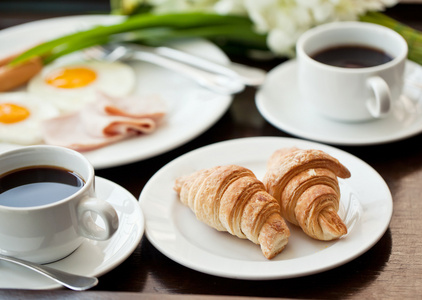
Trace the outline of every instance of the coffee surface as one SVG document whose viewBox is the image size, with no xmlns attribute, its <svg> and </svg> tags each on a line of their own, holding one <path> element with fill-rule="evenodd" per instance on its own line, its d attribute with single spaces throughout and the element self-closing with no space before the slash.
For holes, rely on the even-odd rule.
<svg viewBox="0 0 422 300">
<path fill-rule="evenodd" d="M 66 169 L 62 168 L 47 166 L 33 166 L 15 170 L 7 173 L 0 176 L 0 205 L 12 207 L 29 207 L 45 205 L 59 201 L 70 196 L 83 187 L 84 183 L 83 179 L 77 174 Z"/>
<path fill-rule="evenodd" d="M 386 63 L 392 60 L 392 57 L 382 51 L 378 49 L 368 47 L 351 45 L 343 45 L 324 49 L 318 52 L 311 56 L 315 60 L 324 64 L 338 67 L 347 68 L 364 68 L 376 66 Z"/>
</svg>

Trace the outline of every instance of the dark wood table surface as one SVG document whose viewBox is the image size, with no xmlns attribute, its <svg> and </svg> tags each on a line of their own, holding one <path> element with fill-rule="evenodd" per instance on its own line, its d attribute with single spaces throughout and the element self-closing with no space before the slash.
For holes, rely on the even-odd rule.
<svg viewBox="0 0 422 300">
<path fill-rule="evenodd" d="M 387 183 L 393 196 L 394 212 L 389 228 L 381 239 L 368 251 L 352 261 L 334 269 L 313 275 L 292 279 L 261 281 L 250 281 L 221 278 L 194 271 L 171 260 L 162 254 L 144 237 L 131 256 L 115 269 L 100 277 L 98 286 L 84 292 L 76 292 L 65 289 L 41 291 L 11 290 L 0 290 L 0 298 L 28 298 L 71 299 L 75 298 L 98 299 L 136 298 L 149 299 L 213 299 L 219 296 L 231 296 L 236 299 L 245 297 L 288 298 L 351 298 L 422 299 L 422 134 L 401 141 L 373 146 L 358 146 L 338 147 L 362 159 L 378 171 Z M 180 155 L 197 148 L 220 141 L 244 137 L 263 136 L 292 137 L 272 126 L 259 113 L 254 103 L 255 88 L 249 88 L 235 96 L 230 108 L 218 122 L 203 134 L 179 148 L 153 158 L 131 164 L 97 171 L 96 175 L 112 180 L 127 189 L 137 198 L 150 177 L 163 166 Z M 49 17 L 80 13 L 80 11 L 39 12 L 21 11 L 0 11 L 1 26 L 6 27 L 33 20 Z M 418 29 L 422 29 L 422 5 L 408 5 L 402 4 L 388 10 L 388 14 Z M 247 61 L 233 56 L 233 60 L 257 66 L 269 70 L 279 64 L 283 60 L 261 61 Z"/>
</svg>

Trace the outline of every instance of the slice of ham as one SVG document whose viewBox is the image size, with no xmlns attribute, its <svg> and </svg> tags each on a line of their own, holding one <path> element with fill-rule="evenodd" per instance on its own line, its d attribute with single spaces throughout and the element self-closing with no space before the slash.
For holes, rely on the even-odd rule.
<svg viewBox="0 0 422 300">
<path fill-rule="evenodd" d="M 88 104 L 80 111 L 48 120 L 43 123 L 44 143 L 66 147 L 79 151 L 86 151 L 96 149 L 137 135 L 150 133 L 155 130 L 166 114 L 166 107 L 161 98 L 156 95 L 145 96 L 139 97 L 131 96 L 123 98 L 112 98 L 102 94 L 98 94 L 96 101 Z"/>
</svg>

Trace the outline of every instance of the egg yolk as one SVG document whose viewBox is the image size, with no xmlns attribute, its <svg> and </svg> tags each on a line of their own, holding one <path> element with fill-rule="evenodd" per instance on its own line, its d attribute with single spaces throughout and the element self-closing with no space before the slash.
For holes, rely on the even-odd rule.
<svg viewBox="0 0 422 300">
<path fill-rule="evenodd" d="M 30 113 L 29 110 L 24 107 L 15 104 L 9 103 L 0 103 L 0 122 L 3 123 L 7 124 L 16 123 L 24 120 L 29 117 Z"/>
<path fill-rule="evenodd" d="M 75 68 L 65 68 L 56 70 L 50 73 L 45 80 L 47 84 L 60 88 L 69 89 L 84 87 L 96 80 L 97 76 L 96 72 L 88 68 L 84 67 L 79 67 Z"/>
</svg>

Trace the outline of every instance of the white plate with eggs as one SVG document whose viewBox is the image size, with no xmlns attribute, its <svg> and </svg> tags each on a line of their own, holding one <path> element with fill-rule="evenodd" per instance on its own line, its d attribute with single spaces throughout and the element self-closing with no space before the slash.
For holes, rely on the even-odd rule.
<svg viewBox="0 0 422 300">
<path fill-rule="evenodd" d="M 232 101 L 232 96 L 217 94 L 206 89 L 191 80 L 169 70 L 143 62 L 132 62 L 128 65 L 121 63 L 106 67 L 99 63 L 88 63 L 99 75 L 92 88 L 58 89 L 45 85 L 43 76 L 59 66 L 75 63 L 83 67 L 85 63 L 81 53 L 74 53 L 57 60 L 44 68 L 42 72 L 31 80 L 28 85 L 17 90 L 0 94 L 0 107 L 2 101 L 14 103 L 27 109 L 30 117 L 18 122 L 13 123 L 13 128 L 0 120 L 0 152 L 27 144 L 42 143 L 39 126 L 40 120 L 54 116 L 56 109 L 61 113 L 77 108 L 97 90 L 116 96 L 124 95 L 128 93 L 139 95 L 159 94 L 167 104 L 167 115 L 164 122 L 155 132 L 126 140 L 84 153 L 96 169 L 112 167 L 147 159 L 178 147 L 198 136 L 218 121 L 228 109 Z M 74 16 L 48 19 L 24 24 L 0 31 L 0 59 L 9 55 L 26 49 L 41 42 L 97 24 L 113 24 L 123 19 L 119 16 L 110 16 L 93 15 L 89 16 Z M 187 40 L 174 45 L 178 49 L 222 63 L 228 62 L 228 58 L 218 47 L 204 40 Z M 1 132 L 7 132 L 4 137 Z"/>
</svg>

